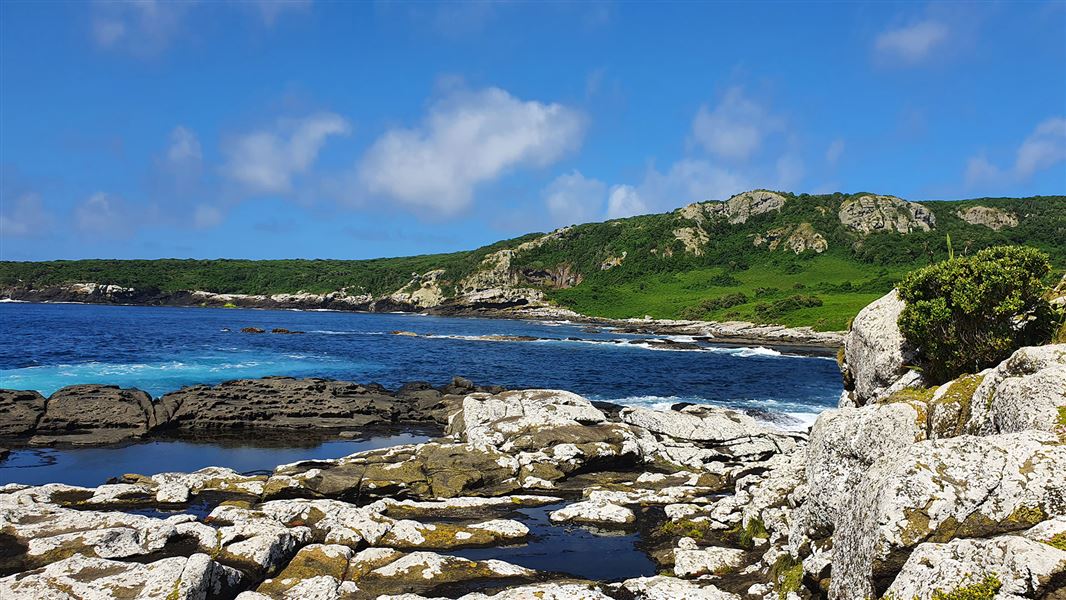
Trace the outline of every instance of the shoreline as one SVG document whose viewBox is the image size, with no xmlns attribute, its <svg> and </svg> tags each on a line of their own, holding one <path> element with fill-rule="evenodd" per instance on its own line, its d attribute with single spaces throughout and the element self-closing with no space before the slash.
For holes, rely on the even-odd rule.
<svg viewBox="0 0 1066 600">
<path fill-rule="evenodd" d="M 90 297 L 80 300 L 52 299 L 42 298 L 41 290 L 23 290 L 24 294 L 17 294 L 18 288 L 3 289 L 1 302 L 19 304 L 68 304 L 191 308 L 218 308 L 307 312 L 330 312 L 364 314 L 403 314 L 446 317 L 495 319 L 544 323 L 560 322 L 614 329 L 620 333 L 674 336 L 691 336 L 707 343 L 729 346 L 764 346 L 772 349 L 821 356 L 833 356 L 843 343 L 844 332 L 830 331 L 816 331 L 807 326 L 799 327 L 738 321 L 697 321 L 662 319 L 616 319 L 583 315 L 566 308 L 543 304 L 532 305 L 525 303 L 509 306 L 485 306 L 446 304 L 422 308 L 413 306 L 399 307 L 391 305 L 378 310 L 371 304 L 361 308 L 306 306 L 293 306 L 271 300 L 257 301 L 261 297 L 243 296 L 241 305 L 231 306 L 217 302 L 193 302 L 202 292 L 176 294 L 163 297 L 166 301 L 125 302 L 108 296 Z M 223 299 L 233 295 L 213 295 Z"/>
</svg>

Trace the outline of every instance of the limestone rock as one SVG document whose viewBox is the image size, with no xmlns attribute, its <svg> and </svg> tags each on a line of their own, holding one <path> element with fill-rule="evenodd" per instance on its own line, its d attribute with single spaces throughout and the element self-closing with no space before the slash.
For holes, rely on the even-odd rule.
<svg viewBox="0 0 1066 600">
<path fill-rule="evenodd" d="M 945 543 L 924 543 L 917 546 L 886 592 L 886 597 L 929 599 L 937 592 L 947 593 L 959 588 L 981 583 L 985 577 L 994 576 L 1001 585 L 997 598 L 1011 595 L 1019 597 L 1040 598 L 1051 589 L 1060 588 L 1066 575 L 1066 551 L 1017 536 L 1001 536 L 988 539 L 958 539 Z"/>
<path fill-rule="evenodd" d="M 709 205 L 709 211 L 725 216 L 731 224 L 737 224 L 744 223 L 753 216 L 781 210 L 786 201 L 785 197 L 777 193 L 765 190 L 754 190 L 735 195 L 724 202 L 717 205 Z"/>
<path fill-rule="evenodd" d="M 275 573 L 292 558 L 300 547 L 313 540 L 311 528 L 304 526 L 289 527 L 262 511 L 241 508 L 236 506 L 222 505 L 213 510 L 206 521 L 218 526 L 217 545 L 213 551 L 220 561 L 236 565 L 249 571 L 268 575 Z"/>
<path fill-rule="evenodd" d="M 896 322 L 906 304 L 898 297 L 898 291 L 894 290 L 862 309 L 854 319 L 844 342 L 844 359 L 842 367 L 848 399 L 851 405 L 860 406 L 876 402 L 898 389 L 918 382 L 918 375 L 906 368 L 914 356 Z"/>
<path fill-rule="evenodd" d="M 674 573 L 677 577 L 692 578 L 704 575 L 719 575 L 736 569 L 744 563 L 745 551 L 736 549 L 720 547 L 698 547 L 692 538 L 683 538 L 678 542 L 678 547 L 674 552 Z"/>
<path fill-rule="evenodd" d="M 820 254 L 828 249 L 828 243 L 824 236 L 817 232 L 810 223 L 805 222 L 794 226 L 788 226 L 771 229 L 764 234 L 757 234 L 753 239 L 753 244 L 757 247 L 765 246 L 771 251 L 775 251 L 779 248 L 787 249 L 798 255 L 808 250 Z"/>
<path fill-rule="evenodd" d="M 915 443 L 899 456 L 878 461 L 867 473 L 866 480 L 848 495 L 833 538 L 833 573 L 830 597 L 835 600 L 869 596 L 899 569 L 915 546 L 923 542 L 969 537 L 985 537 L 1026 529 L 1042 521 L 1066 513 L 1066 448 L 1054 434 L 1031 431 L 1022 433 L 979 437 L 968 436 Z"/>
<path fill-rule="evenodd" d="M 0 393 L 0 438 L 28 436 L 32 434 L 45 410 L 45 398 L 35 391 L 23 391 L 2 389 Z"/>
<path fill-rule="evenodd" d="M 571 504 L 550 513 L 550 520 L 557 523 L 568 522 L 595 525 L 622 526 L 634 523 L 636 519 L 634 512 L 623 506 L 604 501 L 584 501 Z"/>
<path fill-rule="evenodd" d="M 967 208 L 957 210 L 955 214 L 964 221 L 973 225 L 981 225 L 997 231 L 1006 228 L 1011 228 L 1015 227 L 1019 224 L 1019 220 L 1017 216 L 1011 212 L 996 208 L 984 206 L 972 206 Z"/>
<path fill-rule="evenodd" d="M 740 600 L 740 596 L 719 589 L 713 585 L 695 582 L 661 575 L 650 577 L 644 577 L 625 580 L 620 587 L 626 590 L 634 600 L 675 600 L 679 599 L 694 600 Z"/>
<path fill-rule="evenodd" d="M 447 549 L 491 546 L 508 543 L 515 543 L 526 538 L 529 533 L 528 527 L 517 521 L 506 519 L 500 519 L 491 521 L 463 525 L 451 523 L 426 523 L 410 520 L 396 521 L 380 541 L 380 545 L 401 549 Z"/>
<path fill-rule="evenodd" d="M 847 509 L 849 496 L 855 488 L 867 480 L 867 470 L 879 460 L 902 456 L 911 445 L 925 438 L 925 429 L 914 407 L 901 403 L 894 403 L 824 411 L 819 417 L 812 428 L 807 448 L 806 465 L 807 501 L 802 510 L 803 517 L 802 524 L 803 534 L 813 538 L 823 538 L 831 534 L 841 512 Z"/>
<path fill-rule="evenodd" d="M 1066 343 L 1034 347 L 1024 347 L 1017 350 L 1007 359 L 986 373 L 981 383 L 974 392 L 969 419 L 965 429 L 975 434 L 1010 433 L 1033 429 L 1052 431 L 1059 427 L 1060 412 L 1066 407 Z"/>
<path fill-rule="evenodd" d="M 508 509 L 540 506 L 561 502 L 563 498 L 544 495 L 509 495 L 497 497 L 459 497 L 441 500 L 425 501 L 382 499 L 368 507 L 381 511 L 393 518 L 444 517 L 466 517 L 483 514 L 494 509 L 504 508 Z"/>
<path fill-rule="evenodd" d="M 167 558 L 151 563 L 122 562 L 78 555 L 53 563 L 37 571 L 13 575 L 0 579 L 0 598 L 44 598 L 60 600 L 92 599 L 117 600 L 130 598 L 153 599 L 200 600 L 223 597 L 239 584 L 240 574 L 211 560 L 206 554 L 195 554 L 187 558 L 181 557 Z"/>
<path fill-rule="evenodd" d="M 535 571 L 499 560 L 475 561 L 459 557 L 443 555 L 431 552 L 420 551 L 407 554 L 402 553 L 388 557 L 388 562 L 371 570 L 357 580 L 359 589 L 372 597 L 381 594 L 404 592 L 418 592 L 431 589 L 444 584 L 472 581 L 489 581 L 494 579 L 519 580 L 535 576 Z"/>
<path fill-rule="evenodd" d="M 473 394 L 464 398 L 462 411 L 449 424 L 447 433 L 460 435 L 466 442 L 480 447 L 489 446 L 500 447 L 511 437 L 525 430 L 601 423 L 606 420 L 605 415 L 584 398 L 569 392 L 554 390 L 516 390 L 495 395 Z"/>
<path fill-rule="evenodd" d="M 352 547 L 357 547 L 364 542 L 371 545 L 378 544 L 382 538 L 394 524 L 393 520 L 382 516 L 372 509 L 334 500 L 325 500 L 291 499 L 270 501 L 257 506 L 256 510 L 286 526 L 302 525 L 310 529 L 315 538 L 329 544 L 340 544 Z M 229 515 L 235 509 L 220 508 L 211 514 L 232 519 Z"/>
<path fill-rule="evenodd" d="M 934 214 L 924 206 L 892 196 L 874 195 L 866 195 L 843 201 L 838 214 L 841 223 L 846 227 L 865 235 L 877 232 L 892 232 L 905 234 L 915 231 L 928 231 L 935 228 L 936 223 Z"/>
<path fill-rule="evenodd" d="M 652 433 L 669 438 L 658 443 L 645 443 L 645 453 L 656 453 L 671 461 L 688 466 L 696 466 L 684 456 L 684 447 L 671 446 L 670 441 L 695 442 L 687 449 L 698 456 L 693 456 L 699 463 L 714 456 L 722 460 L 750 461 L 764 459 L 774 454 L 788 450 L 795 446 L 795 438 L 788 434 L 765 427 L 749 416 L 733 410 L 705 406 L 691 405 L 678 410 L 654 410 L 638 407 L 627 407 L 620 412 L 620 419 L 625 423 L 642 428 Z"/>
</svg>

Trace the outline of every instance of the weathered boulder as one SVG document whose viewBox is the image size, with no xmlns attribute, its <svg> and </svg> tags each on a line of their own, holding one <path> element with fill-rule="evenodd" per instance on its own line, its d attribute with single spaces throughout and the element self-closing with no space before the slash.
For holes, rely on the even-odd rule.
<svg viewBox="0 0 1066 600">
<path fill-rule="evenodd" d="M 770 229 L 764 234 L 756 234 L 753 239 L 753 244 L 757 247 L 766 246 L 768 250 L 775 251 L 780 248 L 789 250 L 798 255 L 809 250 L 819 254 L 828 249 L 828 243 L 824 236 L 815 230 L 811 224 L 805 222 L 794 226 L 787 226 Z"/>
<path fill-rule="evenodd" d="M 278 467 L 266 483 L 264 493 L 269 498 L 299 497 L 354 498 L 401 496 L 427 500 L 469 495 L 474 491 L 490 495 L 510 493 L 519 487 L 515 479 L 520 464 L 512 457 L 490 448 L 477 449 L 465 444 L 428 443 L 361 452 L 341 459 L 320 461 L 306 461 Z"/>
<path fill-rule="evenodd" d="M 400 421 L 426 420 L 426 416 L 417 414 L 413 403 L 401 402 L 386 393 L 354 383 L 319 379 L 296 379 L 284 377 L 271 377 L 262 379 L 229 381 L 215 386 L 192 386 L 163 396 L 158 402 L 171 426 L 184 429 L 209 430 L 255 427 L 286 428 L 335 428 L 356 427 Z"/>
<path fill-rule="evenodd" d="M 106 444 L 142 436 L 161 423 L 150 395 L 139 389 L 105 385 L 75 385 L 60 389 L 49 397 L 45 410 L 38 423 L 31 443 L 37 445 L 50 445 L 58 442 L 72 444 Z"/>
<path fill-rule="evenodd" d="M 1011 228 L 1016 227 L 1019 223 L 1019 219 L 1014 213 L 1004 210 L 992 207 L 982 206 L 971 206 L 966 208 L 957 210 L 954 214 L 967 223 L 974 225 L 980 225 L 997 231 L 1006 228 Z"/>
<path fill-rule="evenodd" d="M 321 499 L 291 499 L 268 501 L 257 506 L 256 510 L 286 526 L 294 526 L 301 525 L 309 528 L 316 540 L 329 544 L 341 544 L 355 548 L 363 544 L 376 545 L 394 524 L 394 520 L 382 516 L 372 508 L 356 506 L 345 502 Z"/>
<path fill-rule="evenodd" d="M 677 577 L 688 578 L 693 578 L 705 575 L 720 575 L 738 568 L 743 564 L 745 557 L 745 552 L 738 549 L 712 546 L 708 547 L 699 547 L 692 538 L 681 538 L 674 552 L 674 573 Z"/>
<path fill-rule="evenodd" d="M 935 215 L 923 205 L 906 201 L 897 197 L 880 195 L 862 195 L 864 196 L 843 201 L 838 214 L 840 222 L 846 227 L 865 235 L 878 232 L 891 232 L 906 234 L 915 231 L 928 231 L 936 227 Z"/>
<path fill-rule="evenodd" d="M 845 384 L 845 393 L 841 400 L 841 406 L 861 406 L 879 401 L 893 392 L 920 382 L 920 377 L 917 372 L 908 370 L 907 366 L 913 358 L 913 354 L 897 324 L 905 304 L 899 297 L 898 292 L 894 290 L 862 309 L 854 319 L 844 342 L 843 362 L 841 366 Z"/>
<path fill-rule="evenodd" d="M 237 566 L 249 572 L 268 575 L 276 573 L 292 558 L 300 547 L 312 541 L 313 535 L 309 527 L 293 523 L 292 528 L 282 523 L 264 511 L 248 509 L 231 505 L 221 505 L 213 510 L 206 520 L 213 526 L 218 527 L 212 555 L 222 562 Z"/>
<path fill-rule="evenodd" d="M 513 564 L 498 560 L 475 561 L 459 557 L 443 555 L 431 552 L 420 551 L 407 554 L 399 552 L 384 558 L 385 563 L 370 570 L 356 579 L 359 589 L 371 598 L 381 594 L 394 594 L 406 592 L 420 593 L 450 583 L 499 580 L 519 581 L 532 578 L 537 572 Z"/>
<path fill-rule="evenodd" d="M 853 408 L 847 408 L 825 411 L 818 418 L 812 428 L 807 448 L 806 465 L 807 501 L 801 509 L 801 518 L 798 524 L 803 535 L 817 539 L 826 537 L 832 533 L 841 512 L 847 510 L 848 498 L 855 488 L 867 480 L 867 471 L 880 459 L 902 456 L 912 444 L 925 439 L 925 428 L 914 407 L 902 402 Z"/>
<path fill-rule="evenodd" d="M 1011 535 L 984 539 L 958 539 L 945 543 L 923 543 L 917 546 L 886 592 L 885 597 L 927 600 L 938 593 L 947 594 L 958 589 L 981 584 L 989 577 L 994 577 L 1000 585 L 996 598 L 1009 597 L 1044 598 L 1047 592 L 1066 592 L 1066 551 L 1021 537 Z"/>
<path fill-rule="evenodd" d="M 312 544 L 302 548 L 282 571 L 275 576 L 262 582 L 255 592 L 247 592 L 238 597 L 246 600 L 250 598 L 270 598 L 276 600 L 301 600 L 305 598 L 320 600 L 332 600 L 356 592 L 358 589 L 354 582 L 347 581 L 347 574 L 350 561 L 355 554 L 349 546 Z"/>
<path fill-rule="evenodd" d="M 503 508 L 509 509 L 541 506 L 561 502 L 563 498 L 547 495 L 508 495 L 496 497 L 459 497 L 441 500 L 425 501 L 385 499 L 379 500 L 366 507 L 394 518 L 439 518 L 443 517 L 452 518 L 478 516 Z"/>
<path fill-rule="evenodd" d="M 966 429 L 975 434 L 1010 433 L 1033 429 L 1052 431 L 1066 424 L 1062 422 L 1066 409 L 1066 344 L 1019 348 L 1007 359 L 986 373 L 973 394 Z"/>
<path fill-rule="evenodd" d="M 2 389 L 0 393 L 0 437 L 16 437 L 27 436 L 33 433 L 39 420 L 44 413 L 46 401 L 44 397 L 36 391 L 25 391 Z"/>
<path fill-rule="evenodd" d="M 480 447 L 503 447 L 512 438 L 520 434 L 542 429 L 597 424 L 605 422 L 607 417 L 585 398 L 569 392 L 554 390 L 516 390 L 494 395 L 484 394 L 471 394 L 463 400 L 462 411 L 454 416 L 448 426 L 447 433 L 456 435 L 468 443 Z"/>
<path fill-rule="evenodd" d="M 719 589 L 712 584 L 690 581 L 661 575 L 650 577 L 644 577 L 625 580 L 619 587 L 632 596 L 632 600 L 739 600 L 740 596 Z"/>
<path fill-rule="evenodd" d="M 970 537 L 986 537 L 1026 529 L 1049 518 L 1066 514 L 1066 448 L 1054 434 L 1031 431 L 1022 433 L 980 437 L 966 436 L 911 444 L 903 454 L 878 461 L 866 474 L 866 480 L 848 494 L 833 537 L 833 572 L 830 596 L 833 600 L 882 594 L 918 544 Z"/>
<path fill-rule="evenodd" d="M 637 518 L 631 509 L 602 500 L 598 501 L 583 501 L 570 504 L 549 514 L 550 520 L 559 523 L 571 522 L 582 524 L 612 526 L 632 525 Z"/>
<path fill-rule="evenodd" d="M 484 547 L 523 541 L 529 535 L 529 528 L 520 522 L 508 519 L 496 519 L 490 521 L 468 524 L 446 523 L 426 523 L 410 520 L 396 521 L 380 541 L 379 545 L 402 549 L 451 549 L 469 547 Z"/>
<path fill-rule="evenodd" d="M 147 564 L 119 561 L 76 555 L 51 564 L 39 570 L 10 576 L 0 579 L 0 598 L 34 598 L 64 600 L 86 599 L 115 600 L 130 598 L 179 600 L 200 600 L 232 597 L 241 579 L 240 572 L 219 564 L 204 554 L 194 554 L 189 557 L 166 558 Z"/>
</svg>

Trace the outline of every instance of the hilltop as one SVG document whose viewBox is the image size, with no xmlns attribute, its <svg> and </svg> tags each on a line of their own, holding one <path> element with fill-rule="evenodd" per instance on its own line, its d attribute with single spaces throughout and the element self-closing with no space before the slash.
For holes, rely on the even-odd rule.
<svg viewBox="0 0 1066 600">
<path fill-rule="evenodd" d="M 997 244 L 1026 244 L 1048 252 L 1059 274 L 1066 263 L 1066 196 L 916 202 L 874 193 L 814 195 L 755 190 L 720 201 L 697 202 L 671 212 L 565 227 L 549 233 L 534 233 L 465 252 L 372 260 L 90 260 L 35 262 L 0 262 L 0 296 L 16 299 L 186 305 L 312 307 L 358 310 L 423 310 L 458 313 L 556 306 L 597 317 L 751 321 L 840 331 L 861 308 L 888 291 L 902 274 L 918 266 Z"/>
</svg>

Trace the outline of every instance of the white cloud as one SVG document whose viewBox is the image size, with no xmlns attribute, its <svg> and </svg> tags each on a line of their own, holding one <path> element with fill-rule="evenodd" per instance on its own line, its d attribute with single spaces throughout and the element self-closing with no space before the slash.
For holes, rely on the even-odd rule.
<svg viewBox="0 0 1066 600">
<path fill-rule="evenodd" d="M 167 151 L 167 159 L 172 163 L 187 163 L 191 161 L 199 162 L 202 158 L 202 149 L 199 140 L 194 132 L 184 127 L 179 125 L 171 133 L 170 140 L 170 144 Z"/>
<path fill-rule="evenodd" d="M 124 50 L 139 56 L 150 56 L 164 50 L 181 29 L 186 13 L 196 3 L 192 2 L 145 0 L 131 0 L 133 1 L 94 2 L 90 20 L 92 37 L 97 45 L 106 49 Z"/>
<path fill-rule="evenodd" d="M 0 213 L 0 238 L 13 237 L 30 237 L 46 233 L 51 227 L 53 220 L 52 214 L 45 207 L 40 196 L 35 193 L 27 193 L 19 196 L 11 203 L 3 202 L 4 211 Z"/>
<path fill-rule="evenodd" d="M 454 93 L 433 105 L 421 127 L 391 129 L 374 142 L 364 156 L 358 168 L 358 179 L 371 195 L 385 197 L 410 208 L 427 210 L 443 214 L 452 214 L 470 205 L 475 187 L 520 167 L 541 167 L 549 165 L 580 145 L 584 131 L 584 120 L 580 112 L 560 104 L 521 100 L 498 88 Z"/>
<path fill-rule="evenodd" d="M 617 185 L 612 187 L 608 200 L 607 219 L 622 218 L 642 214 L 649 212 L 648 208 L 637 190 L 633 186 L 627 185 Z"/>
<path fill-rule="evenodd" d="M 1015 165 L 1015 170 L 1020 177 L 1029 177 L 1036 171 L 1045 169 L 1066 160 L 1066 118 L 1056 117 L 1045 120 L 1039 124 L 1018 149 Z"/>
<path fill-rule="evenodd" d="M 291 191 L 293 177 L 307 173 L 317 158 L 322 147 L 330 136 L 346 135 L 351 131 L 347 119 L 332 113 L 320 113 L 300 119 L 279 121 L 274 128 L 252 132 L 232 139 L 222 148 L 227 160 L 221 172 L 251 193 L 283 194 Z"/>
<path fill-rule="evenodd" d="M 575 170 L 570 173 L 559 176 L 544 190 L 544 199 L 554 225 L 559 226 L 583 223 L 595 220 L 601 216 L 607 191 L 606 184 L 593 178 L 586 178 L 579 171 Z"/>
<path fill-rule="evenodd" d="M 726 91 L 718 105 L 711 109 L 705 105 L 701 106 L 692 124 L 692 137 L 709 152 L 721 158 L 740 161 L 747 160 L 758 150 L 766 137 L 785 128 L 782 119 L 768 112 L 763 106 L 747 97 L 744 92 L 743 88 L 735 86 Z"/>
<path fill-rule="evenodd" d="M 128 208 L 121 198 L 102 192 L 97 192 L 75 208 L 74 215 L 75 226 L 80 231 L 87 234 L 102 235 L 111 235 L 117 237 L 128 237 L 132 235 L 132 229 L 129 225 L 132 221 Z"/>
<path fill-rule="evenodd" d="M 971 186 L 986 183 L 994 183 L 1004 180 L 1004 175 L 1000 168 L 991 163 L 984 155 L 972 157 L 968 160 L 965 175 L 966 184 Z"/>
<path fill-rule="evenodd" d="M 878 35 L 874 43 L 875 50 L 879 57 L 893 61 L 908 64 L 918 63 L 929 56 L 939 46 L 949 39 L 949 31 L 946 25 L 937 21 L 928 19 L 900 28 L 887 30 Z"/>
<path fill-rule="evenodd" d="M 845 144 L 844 140 L 840 138 L 836 138 L 831 142 L 826 151 L 825 160 L 831 166 L 836 165 L 843 153 L 845 148 Z"/>
<path fill-rule="evenodd" d="M 993 163 L 983 154 L 972 157 L 968 160 L 964 175 L 966 185 L 971 186 L 983 184 L 999 185 L 1027 180 L 1038 172 L 1055 166 L 1066 161 L 1066 117 L 1052 117 L 1038 124 L 1017 149 L 1013 166 L 1004 168 Z"/>
</svg>

